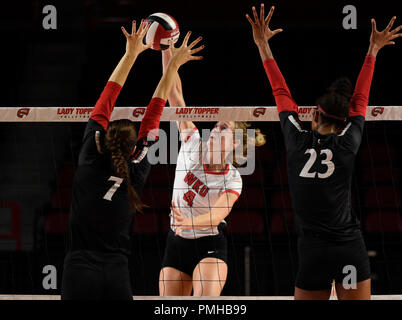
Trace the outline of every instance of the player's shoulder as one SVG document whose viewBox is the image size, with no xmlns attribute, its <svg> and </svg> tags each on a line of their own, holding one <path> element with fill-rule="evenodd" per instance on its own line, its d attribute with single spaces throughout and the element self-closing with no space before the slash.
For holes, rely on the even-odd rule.
<svg viewBox="0 0 402 320">
<path fill-rule="evenodd" d="M 102 142 L 105 136 L 105 131 L 103 127 L 96 121 L 92 119 L 89 119 L 85 131 L 82 145 L 79 156 L 79 165 L 93 164 L 96 159 L 102 158 L 102 152 L 101 148 Z"/>
<path fill-rule="evenodd" d="M 98 131 L 104 133 L 105 131 L 105 130 L 102 125 L 95 120 L 91 118 L 90 118 L 86 126 L 86 133 L 94 131 L 94 132 Z"/>
<path fill-rule="evenodd" d="M 279 113 L 279 117 L 282 118 L 288 117 L 290 115 L 296 116 L 297 117 L 298 116 L 297 112 L 293 111 L 286 110 L 282 111 Z"/>
<path fill-rule="evenodd" d="M 182 142 L 182 146 L 186 148 L 190 148 L 200 142 L 200 134 L 196 126 L 191 128 L 187 128 L 182 130 L 181 132 Z"/>
</svg>

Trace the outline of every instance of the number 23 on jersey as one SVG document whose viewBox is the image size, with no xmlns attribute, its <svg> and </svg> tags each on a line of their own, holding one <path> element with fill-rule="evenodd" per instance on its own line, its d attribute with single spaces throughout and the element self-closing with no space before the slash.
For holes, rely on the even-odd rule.
<svg viewBox="0 0 402 320">
<path fill-rule="evenodd" d="M 321 150 L 320 155 L 325 155 L 325 159 L 321 160 L 321 164 L 327 166 L 327 170 L 324 173 L 310 172 L 310 170 L 316 161 L 317 159 L 317 153 L 315 149 L 307 149 L 305 153 L 306 154 L 310 154 L 310 156 L 308 160 L 301 171 L 299 175 L 300 177 L 309 178 L 315 178 L 317 175 L 319 179 L 324 179 L 329 177 L 333 174 L 335 170 L 335 166 L 333 162 L 331 161 L 333 157 L 333 152 L 329 149 L 325 149 Z"/>
</svg>

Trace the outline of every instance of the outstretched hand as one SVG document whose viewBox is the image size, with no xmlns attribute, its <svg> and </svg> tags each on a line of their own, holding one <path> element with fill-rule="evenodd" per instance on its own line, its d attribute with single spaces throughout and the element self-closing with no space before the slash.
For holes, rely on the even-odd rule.
<svg viewBox="0 0 402 320">
<path fill-rule="evenodd" d="M 150 24 L 146 22 L 143 18 L 139 27 L 136 32 L 136 23 L 135 19 L 132 23 L 132 31 L 130 35 L 123 26 L 121 27 L 122 31 L 126 38 L 126 54 L 132 55 L 136 57 L 142 52 L 152 47 L 152 43 L 148 44 L 149 45 L 144 45 L 143 40 L 150 26 Z"/>
<path fill-rule="evenodd" d="M 194 48 L 202 39 L 202 37 L 199 37 L 188 45 L 188 42 L 191 35 L 191 30 L 186 35 L 183 41 L 181 46 L 175 49 L 173 41 L 170 46 L 167 50 L 169 50 L 170 59 L 170 63 L 178 69 L 187 62 L 191 60 L 200 60 L 204 58 L 201 56 L 195 56 L 193 55 L 204 49 L 204 45 Z"/>
<path fill-rule="evenodd" d="M 269 39 L 270 39 L 277 34 L 283 31 L 283 29 L 279 29 L 271 30 L 269 26 L 270 21 L 272 17 L 275 8 L 276 7 L 272 6 L 269 12 L 267 17 L 265 18 L 264 8 L 264 4 L 261 4 L 260 13 L 259 17 L 255 8 L 256 7 L 252 7 L 253 15 L 255 21 L 252 20 L 248 14 L 245 15 L 250 24 L 252 28 L 254 41 L 256 45 L 260 47 L 267 43 Z"/>
<path fill-rule="evenodd" d="M 395 15 L 390 21 L 387 27 L 382 31 L 377 31 L 376 23 L 375 19 L 371 19 L 372 29 L 370 40 L 370 46 L 368 54 L 376 56 L 379 50 L 385 46 L 389 45 L 393 45 L 395 44 L 394 40 L 399 37 L 402 37 L 402 33 L 398 33 L 402 28 L 402 24 L 393 30 L 391 29 L 396 19 Z"/>
</svg>

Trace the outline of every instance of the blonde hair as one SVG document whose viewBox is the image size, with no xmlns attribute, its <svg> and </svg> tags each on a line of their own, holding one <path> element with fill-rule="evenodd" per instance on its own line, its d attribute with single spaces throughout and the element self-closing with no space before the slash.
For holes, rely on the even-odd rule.
<svg viewBox="0 0 402 320">
<path fill-rule="evenodd" d="M 243 148 L 243 153 L 242 155 L 243 159 L 247 159 L 247 152 L 248 146 L 253 145 L 257 147 L 259 147 L 265 144 L 266 142 L 266 135 L 262 134 L 260 129 L 255 129 L 255 135 L 254 137 L 250 137 L 247 133 L 247 129 L 251 126 L 251 124 L 245 121 L 235 121 L 235 130 L 239 129 L 243 130 L 243 142 L 242 140 Z M 240 166 L 239 162 L 237 161 L 241 159 L 236 159 L 236 153 L 234 153 L 233 160 L 233 164 L 236 166 Z"/>
</svg>

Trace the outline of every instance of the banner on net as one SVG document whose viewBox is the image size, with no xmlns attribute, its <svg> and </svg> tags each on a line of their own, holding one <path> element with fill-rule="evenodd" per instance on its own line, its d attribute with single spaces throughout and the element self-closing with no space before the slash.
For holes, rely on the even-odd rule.
<svg viewBox="0 0 402 320">
<path fill-rule="evenodd" d="M 267 121 L 272 122 L 279 121 L 276 107 L 272 106 L 222 107 L 165 107 L 160 121 L 249 121 Z M 9 108 L 0 108 L 0 122 L 87 122 L 93 109 L 94 108 L 84 107 L 13 107 Z M 402 106 L 370 106 L 367 108 L 366 121 L 397 120 L 402 120 Z M 111 121 L 121 119 L 129 119 L 133 121 L 141 121 L 146 111 L 146 107 L 115 107 L 111 117 Z M 299 118 L 303 121 L 311 121 L 313 112 L 317 108 L 314 106 L 299 106 Z"/>
</svg>

